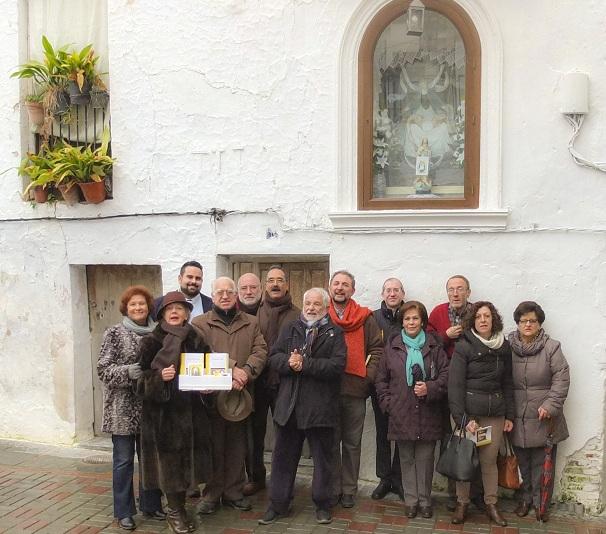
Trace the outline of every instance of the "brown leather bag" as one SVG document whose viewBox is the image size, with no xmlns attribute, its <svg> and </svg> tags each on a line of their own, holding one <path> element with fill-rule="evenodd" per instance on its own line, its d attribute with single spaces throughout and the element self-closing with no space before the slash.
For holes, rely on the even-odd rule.
<svg viewBox="0 0 606 534">
<path fill-rule="evenodd" d="M 499 452 L 497 459 L 498 475 L 498 485 L 504 488 L 511 489 L 519 489 L 521 485 L 522 479 L 520 472 L 517 458 L 512 448 L 509 438 L 505 434 L 504 438 L 505 450 L 505 455 L 503 455 Z"/>
</svg>

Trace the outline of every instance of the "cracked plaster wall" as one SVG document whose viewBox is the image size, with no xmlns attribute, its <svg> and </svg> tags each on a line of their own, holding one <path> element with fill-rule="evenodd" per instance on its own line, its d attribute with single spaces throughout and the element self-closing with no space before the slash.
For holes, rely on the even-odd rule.
<svg viewBox="0 0 606 534">
<path fill-rule="evenodd" d="M 547 311 L 546 330 L 561 341 L 572 370 L 572 386 L 566 407 L 571 437 L 560 446 L 557 479 L 587 443 L 597 443 L 595 451 L 602 479 L 605 352 L 606 302 L 606 175 L 574 166 L 566 149 L 570 129 L 558 112 L 557 89 L 561 73 L 576 68 L 591 73 L 590 110 L 577 149 L 595 159 L 604 159 L 606 102 L 605 55 L 594 45 L 602 34 L 606 5 L 597 1 L 546 1 L 481 2 L 500 27 L 503 49 L 502 160 L 502 205 L 512 210 L 505 232 L 402 233 L 367 235 L 333 233 L 328 213 L 336 207 L 338 63 L 343 32 L 361 1 L 266 1 L 230 0 L 167 4 L 158 0 L 109 0 L 109 49 L 113 150 L 118 160 L 114 175 L 114 199 L 97 206 L 30 206 L 19 199 L 20 180 L 12 170 L 1 177 L 5 193 L 0 200 L 0 360 L 7 371 L 0 376 L 0 436 L 69 443 L 77 437 L 75 392 L 86 378 L 75 369 L 80 353 L 71 303 L 76 296 L 70 266 L 93 264 L 162 264 L 165 289 L 174 287 L 178 266 L 194 256 L 207 266 L 205 292 L 216 273 L 218 254 L 330 254 L 331 269 L 347 267 L 358 276 L 358 301 L 376 307 L 383 278 L 395 275 L 404 278 L 409 298 L 418 298 L 430 307 L 444 300 L 443 282 L 454 271 L 470 276 L 474 299 L 492 299 L 504 315 L 507 331 L 513 328 L 511 312 L 520 300 L 537 299 Z M 18 82 L 0 77 L 0 170 L 18 164 L 21 142 Z M 19 61 L 18 1 L 0 0 L 0 73 L 9 73 Z M 369 413 L 362 476 L 374 478 L 372 417 Z M 562 489 L 590 508 L 599 490 L 572 487 L 566 470 Z M 213 207 L 236 211 L 215 225 L 201 213 Z M 126 214 L 147 214 L 133 218 L 93 219 Z M 57 220 L 53 218 L 78 217 L 91 220 Z M 277 235 L 267 239 L 268 227 Z"/>
</svg>

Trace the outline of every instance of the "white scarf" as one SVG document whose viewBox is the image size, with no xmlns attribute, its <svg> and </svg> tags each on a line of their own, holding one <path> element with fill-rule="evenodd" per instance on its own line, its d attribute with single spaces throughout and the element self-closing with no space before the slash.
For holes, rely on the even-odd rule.
<svg viewBox="0 0 606 534">
<path fill-rule="evenodd" d="M 502 331 L 495 334 L 490 338 L 488 340 L 482 337 L 472 328 L 471 331 L 474 336 L 478 339 L 486 346 L 491 349 L 497 349 L 501 347 L 504 341 L 504 335 Z"/>
</svg>

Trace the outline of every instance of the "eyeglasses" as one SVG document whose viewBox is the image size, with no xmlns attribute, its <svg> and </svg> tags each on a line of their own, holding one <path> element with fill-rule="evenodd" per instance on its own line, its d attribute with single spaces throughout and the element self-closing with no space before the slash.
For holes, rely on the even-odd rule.
<svg viewBox="0 0 606 534">
<path fill-rule="evenodd" d="M 283 278 L 271 278 L 267 279 L 267 281 L 268 284 L 281 284 L 285 283 L 285 279 Z"/>
<path fill-rule="evenodd" d="M 462 293 L 466 292 L 466 288 L 462 287 L 457 287 L 455 288 L 448 288 L 447 291 L 448 294 L 461 293 Z"/>
<path fill-rule="evenodd" d="M 225 296 L 225 295 L 229 296 L 233 296 L 236 292 L 234 290 L 228 289 L 226 290 L 215 290 L 214 293 L 215 294 L 219 296 Z"/>
<path fill-rule="evenodd" d="M 518 323 L 518 324 L 523 325 L 533 325 L 538 323 L 538 320 L 534 319 L 528 319 L 526 320 L 520 320 Z"/>
</svg>

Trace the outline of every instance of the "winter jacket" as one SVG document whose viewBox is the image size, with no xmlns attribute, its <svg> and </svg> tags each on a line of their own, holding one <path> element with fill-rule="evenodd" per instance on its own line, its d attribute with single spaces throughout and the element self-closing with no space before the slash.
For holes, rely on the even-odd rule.
<svg viewBox="0 0 606 534">
<path fill-rule="evenodd" d="M 441 339 L 430 333 L 426 333 L 426 341 L 421 350 L 426 375 L 427 395 L 422 398 L 416 398 L 412 387 L 407 385 L 406 372 L 407 348 L 404 344 L 400 335 L 392 337 L 380 362 L 375 385 L 380 406 L 383 412 L 389 415 L 387 438 L 392 441 L 413 440 L 437 440 L 443 438 L 442 427 L 445 405 L 442 401 L 447 392 L 448 372 L 448 358 L 442 347 Z"/>
<path fill-rule="evenodd" d="M 511 349 L 507 339 L 499 349 L 490 349 L 479 340 L 471 331 L 467 329 L 456 343 L 449 369 L 448 391 L 449 407 L 454 420 L 459 426 L 464 413 L 471 418 L 475 416 L 503 416 L 507 419 L 513 421 L 514 415 L 511 360 Z"/>
<path fill-rule="evenodd" d="M 300 319 L 292 322 L 284 328 L 274 346 L 269 361 L 270 368 L 279 374 L 280 379 L 273 417 L 276 424 L 284 427 L 294 412 L 298 429 L 305 429 L 319 427 L 335 427 L 338 420 L 338 414 L 340 382 L 344 373 L 346 358 L 346 347 L 342 330 L 328 319 L 328 323 L 319 327 L 317 336 L 308 355 L 304 357 L 302 371 L 294 372 L 287 363 L 292 351 L 297 348 L 300 353 L 306 339 L 306 326 Z"/>
<path fill-rule="evenodd" d="M 141 474 L 145 490 L 158 488 L 167 493 L 185 491 L 189 488 L 196 488 L 199 483 L 207 481 L 212 473 L 211 445 L 209 419 L 203 398 L 211 398 L 194 391 L 179 391 L 177 377 L 169 382 L 164 382 L 159 371 L 150 368 L 152 361 L 162 346 L 163 340 L 166 334 L 159 324 L 153 332 L 142 339 L 139 351 L 139 361 L 144 374 L 137 382 L 137 393 L 143 400 L 141 432 Z M 204 353 L 209 351 L 208 345 L 192 330 L 182 344 L 182 352 Z"/>
<path fill-rule="evenodd" d="M 515 413 L 514 425 L 511 437 L 513 444 L 519 447 L 544 447 L 549 432 L 553 431 L 552 441 L 556 443 L 566 439 L 569 435 L 563 411 L 563 406 L 567 396 L 570 382 L 569 367 L 561 349 L 559 342 L 551 338 L 541 330 L 536 340 L 529 345 L 523 345 L 517 331 L 510 333 L 509 338 L 512 349 L 513 382 Z M 543 407 L 550 415 L 550 419 L 538 420 L 538 407 Z"/>
<path fill-rule="evenodd" d="M 373 315 L 381 331 L 381 336 L 384 344 L 386 347 L 392 335 L 399 334 L 402 328 L 402 321 L 397 308 L 395 312 L 388 308 L 384 301 L 383 301 L 380 308 L 373 311 Z"/>
</svg>

